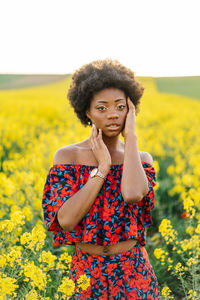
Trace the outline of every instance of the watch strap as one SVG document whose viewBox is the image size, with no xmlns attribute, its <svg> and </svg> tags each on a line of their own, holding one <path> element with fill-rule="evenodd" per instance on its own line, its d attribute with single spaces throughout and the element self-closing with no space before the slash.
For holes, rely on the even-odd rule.
<svg viewBox="0 0 200 300">
<path fill-rule="evenodd" d="M 94 176 L 99 176 L 104 179 L 106 179 L 106 176 L 99 171 L 99 170 L 98 168 L 97 174 Z"/>
</svg>

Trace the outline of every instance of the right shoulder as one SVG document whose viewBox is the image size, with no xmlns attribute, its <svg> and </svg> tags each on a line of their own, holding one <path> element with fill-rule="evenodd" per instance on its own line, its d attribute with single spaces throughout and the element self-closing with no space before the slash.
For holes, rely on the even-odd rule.
<svg viewBox="0 0 200 300">
<path fill-rule="evenodd" d="M 57 150 L 54 155 L 53 161 L 53 165 L 60 164 L 73 164 L 75 160 L 76 150 L 76 146 L 74 145 L 67 145 L 69 146 L 65 146 Z"/>
</svg>

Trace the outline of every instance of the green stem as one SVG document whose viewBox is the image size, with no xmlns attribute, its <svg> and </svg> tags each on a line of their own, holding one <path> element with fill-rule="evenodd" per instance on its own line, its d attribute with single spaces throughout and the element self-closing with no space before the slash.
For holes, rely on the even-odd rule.
<svg viewBox="0 0 200 300">
<path fill-rule="evenodd" d="M 185 287 L 184 282 L 184 281 L 181 275 L 180 276 L 180 277 L 183 288 L 185 295 L 186 299 L 188 300 L 188 299 Z"/>
</svg>

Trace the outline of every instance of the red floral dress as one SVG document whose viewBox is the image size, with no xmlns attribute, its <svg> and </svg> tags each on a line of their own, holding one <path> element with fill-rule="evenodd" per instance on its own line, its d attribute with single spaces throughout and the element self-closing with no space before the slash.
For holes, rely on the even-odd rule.
<svg viewBox="0 0 200 300">
<path fill-rule="evenodd" d="M 123 164 L 112 165 L 104 183 L 97 197 L 88 212 L 72 231 L 68 232 L 61 227 L 57 220 L 57 212 L 64 202 L 84 186 L 88 180 L 91 172 L 97 166 L 90 166 L 82 164 L 58 164 L 51 167 L 48 173 L 43 192 L 42 206 L 44 213 L 44 220 L 48 230 L 53 232 L 53 245 L 58 246 L 63 244 L 88 243 L 98 245 L 109 245 L 130 239 L 137 239 L 137 243 L 131 250 L 115 255 L 92 255 L 76 247 L 74 254 L 73 253 L 69 276 L 76 283 L 80 275 L 85 274 L 91 278 L 91 283 L 89 288 L 85 292 L 75 295 L 70 299 L 158 299 L 159 292 L 159 288 L 156 276 L 149 261 L 148 255 L 145 249 L 147 228 L 152 225 L 151 212 L 155 204 L 155 197 L 153 188 L 156 184 L 155 169 L 149 164 L 142 161 L 142 164 L 149 182 L 149 192 L 140 202 L 128 204 L 124 201 L 121 191 L 121 180 L 123 168 Z"/>
</svg>

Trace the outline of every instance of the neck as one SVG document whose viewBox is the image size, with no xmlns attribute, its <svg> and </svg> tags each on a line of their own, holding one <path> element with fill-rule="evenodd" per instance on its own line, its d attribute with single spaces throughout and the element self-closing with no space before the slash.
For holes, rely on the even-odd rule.
<svg viewBox="0 0 200 300">
<path fill-rule="evenodd" d="M 122 149 L 123 145 L 123 143 L 120 139 L 120 136 L 119 135 L 114 137 L 110 137 L 103 135 L 102 136 L 103 142 L 104 142 L 110 153 L 111 152 L 118 151 Z"/>
</svg>

